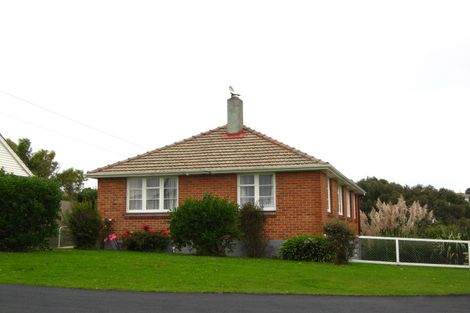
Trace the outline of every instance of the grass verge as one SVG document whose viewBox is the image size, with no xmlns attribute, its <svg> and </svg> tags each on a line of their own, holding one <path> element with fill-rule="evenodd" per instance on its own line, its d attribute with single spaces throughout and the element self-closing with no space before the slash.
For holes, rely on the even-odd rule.
<svg viewBox="0 0 470 313">
<path fill-rule="evenodd" d="M 455 269 L 356 264 L 341 266 L 329 264 L 287 261 L 266 259 L 224 258 L 118 251 L 51 250 L 53 251 L 22 253 L 0 253 L 0 284 L 20 284 L 95 289 L 172 292 L 259 293 L 297 294 L 362 295 L 431 295 L 470 294 L 470 269 Z"/>
</svg>

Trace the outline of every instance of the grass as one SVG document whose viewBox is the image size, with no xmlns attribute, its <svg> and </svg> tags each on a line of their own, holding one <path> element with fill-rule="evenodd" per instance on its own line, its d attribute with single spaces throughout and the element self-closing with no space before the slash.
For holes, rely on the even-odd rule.
<svg viewBox="0 0 470 313">
<path fill-rule="evenodd" d="M 356 295 L 425 295 L 470 294 L 470 269 L 458 269 L 388 266 L 384 265 L 354 264 L 339 266 L 329 264 L 287 261 L 267 259 L 224 258 L 118 251 L 51 250 L 53 251 L 22 253 L 0 253 L 0 284 L 19 284 L 96 289 L 171 292 L 198 292 L 303 294 Z"/>
</svg>

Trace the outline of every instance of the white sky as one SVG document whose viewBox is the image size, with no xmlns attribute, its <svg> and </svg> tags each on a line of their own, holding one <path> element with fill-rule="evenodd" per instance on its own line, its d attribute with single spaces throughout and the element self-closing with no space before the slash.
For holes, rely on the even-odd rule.
<svg viewBox="0 0 470 313">
<path fill-rule="evenodd" d="M 246 125 L 330 163 L 354 180 L 374 176 L 409 185 L 420 183 L 462 191 L 470 186 L 470 1 L 158 1 L 16 1 L 0 1 L 0 133 L 15 140 L 21 137 L 31 138 L 35 150 L 42 148 L 55 150 L 62 169 L 73 167 L 87 171 L 188 137 L 226 123 L 226 101 L 230 84 L 243 96 Z M 64 119 L 1 92 L 6 92 L 140 145 L 134 146 Z"/>
</svg>

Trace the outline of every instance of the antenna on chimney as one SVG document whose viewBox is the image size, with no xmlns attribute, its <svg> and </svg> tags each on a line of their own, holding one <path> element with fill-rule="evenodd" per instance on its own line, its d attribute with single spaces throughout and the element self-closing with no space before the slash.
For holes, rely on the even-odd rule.
<svg viewBox="0 0 470 313">
<path fill-rule="evenodd" d="M 229 90 L 231 94 L 232 97 L 238 97 L 241 95 L 236 93 L 235 92 L 232 86 L 229 86 Z"/>
</svg>

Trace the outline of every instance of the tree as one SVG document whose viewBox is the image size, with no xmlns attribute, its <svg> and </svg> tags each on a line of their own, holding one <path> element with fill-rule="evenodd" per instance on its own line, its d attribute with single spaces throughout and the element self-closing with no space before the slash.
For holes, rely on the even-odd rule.
<svg viewBox="0 0 470 313">
<path fill-rule="evenodd" d="M 51 178 L 56 172 L 58 168 L 58 162 L 54 161 L 55 156 L 55 152 L 41 149 L 33 154 L 29 162 L 29 167 L 32 172 L 37 176 L 47 178 Z"/>
<path fill-rule="evenodd" d="M 85 179 L 83 171 L 74 169 L 75 168 L 69 168 L 56 175 L 55 178 L 59 183 L 62 188 L 67 194 L 72 195 L 76 195 L 81 191 L 83 187 L 83 182 L 87 179 Z"/>
<path fill-rule="evenodd" d="M 465 192 L 465 194 L 470 195 L 470 188 L 467 188 Z"/>
<path fill-rule="evenodd" d="M 83 188 L 77 195 L 77 201 L 80 202 L 88 202 L 94 207 L 92 208 L 96 208 L 97 194 L 97 190 L 93 188 Z"/>
<path fill-rule="evenodd" d="M 401 185 L 396 183 L 390 182 L 384 179 L 379 179 L 375 177 L 368 177 L 357 182 L 359 186 L 367 192 L 361 201 L 361 210 L 368 214 L 372 211 L 376 204 L 378 199 L 384 202 L 396 204 L 399 198 L 403 193 L 405 189 Z"/>
<path fill-rule="evenodd" d="M 54 161 L 55 156 L 55 152 L 43 149 L 32 153 L 31 142 L 28 138 L 20 138 L 17 145 L 14 141 L 8 139 L 6 140 L 9 145 L 31 171 L 35 176 L 46 178 L 51 178 L 56 172 L 58 168 L 58 162 Z"/>
<path fill-rule="evenodd" d="M 82 190 L 85 179 L 83 171 L 70 168 L 58 173 L 59 164 L 55 159 L 56 153 L 52 150 L 40 149 L 40 150 L 33 152 L 31 145 L 31 141 L 27 138 L 20 138 L 17 143 L 7 138 L 6 141 L 9 145 L 31 171 L 36 176 L 55 180 L 59 183 L 62 190 L 70 195 L 75 196 Z"/>
<path fill-rule="evenodd" d="M 435 217 L 437 221 L 446 224 L 451 224 L 462 218 L 470 218 L 470 203 L 466 201 L 463 197 L 459 196 L 451 190 L 443 188 L 438 190 L 432 186 L 417 185 L 412 187 L 389 182 L 383 179 L 379 179 L 374 177 L 369 177 L 358 182 L 358 185 L 367 192 L 363 199 L 361 209 L 368 215 L 374 207 L 379 199 L 383 202 L 396 204 L 402 194 L 408 206 L 412 205 L 416 200 L 424 206 L 427 206 L 428 210 L 433 211 Z"/>
</svg>

